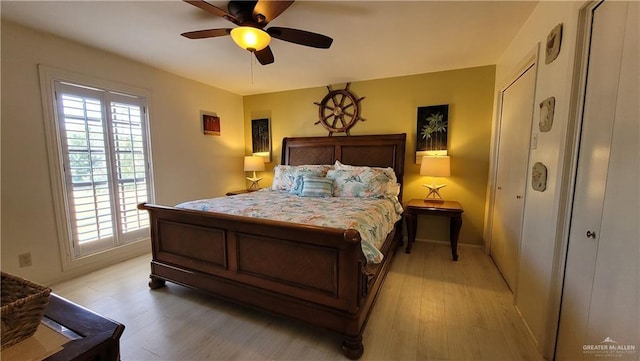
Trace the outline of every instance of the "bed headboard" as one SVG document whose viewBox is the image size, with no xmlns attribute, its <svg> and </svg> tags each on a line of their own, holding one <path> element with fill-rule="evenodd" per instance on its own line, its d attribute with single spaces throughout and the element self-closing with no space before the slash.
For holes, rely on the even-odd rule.
<svg viewBox="0 0 640 361">
<path fill-rule="evenodd" d="M 334 164 L 338 159 L 342 164 L 380 167 L 390 167 L 394 169 L 399 183 L 403 184 L 404 165 L 406 134 L 347 136 L 313 137 L 304 137 L 284 138 L 282 149 L 282 164 L 289 165 L 318 164 Z"/>
</svg>

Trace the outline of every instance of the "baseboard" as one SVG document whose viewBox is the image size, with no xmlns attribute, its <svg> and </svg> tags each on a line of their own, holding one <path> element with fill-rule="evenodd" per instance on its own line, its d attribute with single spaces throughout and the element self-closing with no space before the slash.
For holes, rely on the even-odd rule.
<svg viewBox="0 0 640 361">
<path fill-rule="evenodd" d="M 524 325 L 530 336 L 536 346 L 537 351 L 540 352 L 540 356 L 542 356 L 542 349 L 541 345 L 539 341 L 535 336 L 535 335 L 529 325 L 526 321 L 516 304 L 514 302 L 513 306 L 517 313 L 520 319 Z"/>
<path fill-rule="evenodd" d="M 42 283 L 48 286 L 75 278 L 127 260 L 132 258 L 151 253 L 151 243 L 149 239 L 144 239 L 136 242 L 84 257 L 73 261 L 72 265 L 64 270 L 61 274 L 56 275 L 53 279 L 47 280 Z"/>
<path fill-rule="evenodd" d="M 429 243 L 440 244 L 450 246 L 450 242 L 448 241 L 435 240 L 425 239 L 420 238 L 420 239 L 416 238 L 415 242 L 424 242 Z M 484 246 L 479 244 L 475 244 L 461 243 L 460 242 L 456 245 L 459 247 L 478 247 L 484 249 Z M 406 237 L 404 241 L 406 245 L 407 240 Z"/>
</svg>

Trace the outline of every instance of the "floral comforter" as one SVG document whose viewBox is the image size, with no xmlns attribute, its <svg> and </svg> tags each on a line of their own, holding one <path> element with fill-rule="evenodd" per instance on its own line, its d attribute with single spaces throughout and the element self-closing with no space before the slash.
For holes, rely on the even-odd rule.
<svg viewBox="0 0 640 361">
<path fill-rule="evenodd" d="M 285 192 L 264 189 L 256 192 L 227 197 L 199 200 L 182 203 L 175 207 L 188 209 L 221 213 L 310 225 L 321 226 L 344 229 L 355 229 L 361 234 L 363 252 L 369 263 L 378 263 L 382 261 L 383 255 L 379 249 L 396 222 L 400 220 L 403 209 L 396 197 L 376 198 L 328 197 L 326 198 L 302 197 Z"/>
</svg>

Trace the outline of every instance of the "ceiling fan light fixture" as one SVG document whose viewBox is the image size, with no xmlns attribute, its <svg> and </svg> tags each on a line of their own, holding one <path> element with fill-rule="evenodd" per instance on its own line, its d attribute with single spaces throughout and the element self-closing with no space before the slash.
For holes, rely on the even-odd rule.
<svg viewBox="0 0 640 361">
<path fill-rule="evenodd" d="M 232 29 L 230 34 L 234 42 L 240 47 L 244 49 L 252 52 L 259 51 L 267 47 L 270 43 L 271 39 L 270 35 L 263 30 L 248 26 L 241 26 Z"/>
</svg>

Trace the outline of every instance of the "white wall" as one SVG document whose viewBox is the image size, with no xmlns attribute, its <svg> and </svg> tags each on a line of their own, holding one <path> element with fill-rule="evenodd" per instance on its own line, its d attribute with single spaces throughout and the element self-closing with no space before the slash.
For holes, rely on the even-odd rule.
<svg viewBox="0 0 640 361">
<path fill-rule="evenodd" d="M 41 64 L 93 77 L 149 90 L 152 96 L 148 101 L 156 203 L 172 205 L 180 201 L 221 195 L 230 190 L 245 187 L 242 161 L 244 154 L 244 133 L 242 97 L 207 85 L 180 77 L 112 54 L 14 24 L 3 20 L 1 32 L 2 98 L 1 171 L 2 175 L 1 200 L 1 224 L 2 270 L 46 284 L 72 277 L 81 272 L 99 268 L 114 260 L 112 256 L 102 255 L 94 258 L 88 268 L 63 273 L 52 197 L 38 69 L 37 65 Z M 221 136 L 203 136 L 199 119 L 201 109 L 216 112 L 221 118 Z M 18 268 L 18 254 L 31 251 L 33 266 Z M 129 252 L 120 254 L 120 259 L 136 255 Z"/>
<path fill-rule="evenodd" d="M 537 148 L 531 150 L 529 162 L 526 194 L 515 303 L 537 342 L 540 350 L 546 357 L 550 357 L 553 346 L 554 315 L 559 305 L 555 299 L 557 267 L 561 251 L 558 246 L 561 242 L 559 235 L 563 226 L 558 220 L 563 204 L 562 196 L 568 180 L 563 178 L 563 171 L 566 166 L 564 158 L 568 151 L 566 142 L 569 122 L 571 88 L 578 16 L 579 9 L 584 2 L 546 2 L 542 1 L 536 8 L 501 58 L 496 68 L 496 90 L 504 84 L 535 46 L 540 46 L 536 87 L 532 137 L 537 136 Z M 549 64 L 545 64 L 545 44 L 548 33 L 559 23 L 563 23 L 561 51 L 557 59 Z M 540 110 L 538 104 L 552 95 L 556 98 L 553 126 L 549 132 L 541 133 L 538 128 Z M 531 186 L 531 168 L 535 162 L 541 162 L 548 167 L 547 189 L 543 192 L 534 191 Z"/>
</svg>

